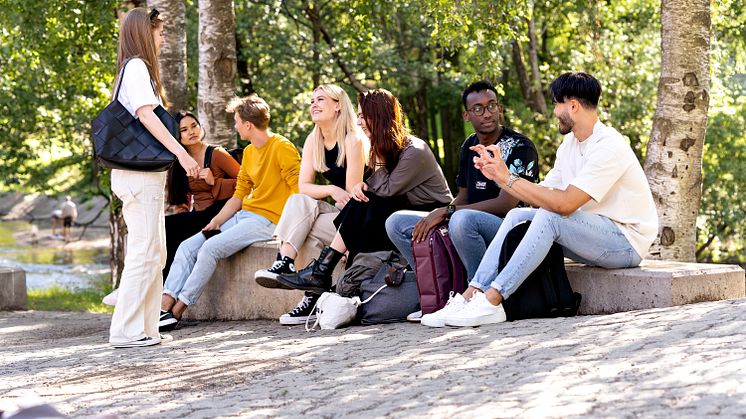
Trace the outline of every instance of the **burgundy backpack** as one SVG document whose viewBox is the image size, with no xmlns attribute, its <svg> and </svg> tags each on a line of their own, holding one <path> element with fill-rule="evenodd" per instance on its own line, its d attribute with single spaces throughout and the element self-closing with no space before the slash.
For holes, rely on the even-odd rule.
<svg viewBox="0 0 746 419">
<path fill-rule="evenodd" d="M 443 308 L 448 301 L 450 292 L 461 293 L 466 289 L 466 271 L 450 239 L 448 232 L 448 222 L 446 221 L 430 229 L 424 241 L 412 243 L 413 254 L 415 262 L 415 270 L 421 308 L 423 314 L 428 314 Z"/>
</svg>

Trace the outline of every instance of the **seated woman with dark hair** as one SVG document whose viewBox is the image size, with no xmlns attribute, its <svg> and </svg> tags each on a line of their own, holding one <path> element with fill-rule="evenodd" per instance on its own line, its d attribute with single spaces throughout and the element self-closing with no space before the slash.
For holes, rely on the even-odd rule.
<svg viewBox="0 0 746 419">
<path fill-rule="evenodd" d="M 165 217 L 167 256 L 166 264 L 163 270 L 163 278 L 167 277 L 176 252 L 181 242 L 202 230 L 221 209 L 223 205 L 234 193 L 240 165 L 224 148 L 206 144 L 204 140 L 205 134 L 196 116 L 189 112 L 177 113 L 175 117 L 179 123 L 180 129 L 179 141 L 202 168 L 196 178 L 187 176 L 181 166 L 174 165 L 170 171 L 167 186 L 169 206 L 177 212 Z"/>
<path fill-rule="evenodd" d="M 332 289 L 332 271 L 345 252 L 349 252 L 348 265 L 358 253 L 396 249 L 386 234 L 385 223 L 387 217 L 397 210 L 406 209 L 428 211 L 451 202 L 453 199 L 442 171 L 428 145 L 420 139 L 409 135 L 404 124 L 402 111 L 398 100 L 388 90 L 376 89 L 358 95 L 358 124 L 369 138 L 371 146 L 369 164 L 372 174 L 352 188 L 352 198 L 333 222 L 339 228 L 330 245 L 324 248 L 314 263 L 295 274 L 281 274 L 271 278 L 262 278 L 260 285 L 270 288 L 299 289 L 319 294 Z"/>
</svg>

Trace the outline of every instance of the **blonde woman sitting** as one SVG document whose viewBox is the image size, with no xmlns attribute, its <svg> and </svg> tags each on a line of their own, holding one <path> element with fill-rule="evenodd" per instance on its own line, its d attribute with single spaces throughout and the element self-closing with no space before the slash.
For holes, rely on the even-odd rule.
<svg viewBox="0 0 746 419">
<path fill-rule="evenodd" d="M 370 143 L 356 122 L 356 115 L 350 99 L 344 90 L 335 85 L 322 85 L 314 89 L 309 110 L 315 126 L 304 144 L 299 177 L 299 194 L 291 196 L 287 202 L 274 234 L 275 238 L 281 241 L 281 246 L 275 262 L 270 268 L 257 271 L 254 277 L 259 284 L 274 279 L 281 274 L 295 274 L 294 260 L 300 248 L 308 241 L 320 251 L 331 243 L 336 231 L 333 220 L 350 199 L 352 187 L 362 181 Z M 305 323 L 318 296 L 307 292 L 296 308 L 279 318 L 281 324 L 289 325 Z M 330 183 L 324 185 L 316 183 L 318 172 Z M 330 197 L 334 205 L 327 202 Z"/>
</svg>

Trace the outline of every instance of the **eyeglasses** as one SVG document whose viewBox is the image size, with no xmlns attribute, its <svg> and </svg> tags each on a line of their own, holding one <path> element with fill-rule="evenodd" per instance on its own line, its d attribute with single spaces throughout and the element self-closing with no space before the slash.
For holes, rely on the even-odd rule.
<svg viewBox="0 0 746 419">
<path fill-rule="evenodd" d="M 153 8 L 150 13 L 149 16 L 150 21 L 152 21 L 156 19 L 160 14 L 160 13 L 157 9 Z"/>
<path fill-rule="evenodd" d="M 480 116 L 484 114 L 486 108 L 491 114 L 495 114 L 499 107 L 498 103 L 494 102 L 490 102 L 486 105 L 488 106 L 476 105 L 467 110 L 475 115 Z"/>
</svg>

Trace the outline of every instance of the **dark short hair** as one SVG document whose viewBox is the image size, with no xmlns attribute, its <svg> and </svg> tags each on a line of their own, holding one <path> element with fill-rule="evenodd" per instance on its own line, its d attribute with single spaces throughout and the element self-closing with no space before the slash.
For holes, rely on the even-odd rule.
<svg viewBox="0 0 746 419">
<path fill-rule="evenodd" d="M 465 89 L 462 95 L 462 102 L 465 110 L 467 106 L 466 102 L 468 95 L 474 92 L 478 92 L 487 90 L 491 91 L 495 94 L 496 98 L 498 94 L 493 84 L 486 80 L 481 80 L 472 83 Z"/>
<path fill-rule="evenodd" d="M 554 103 L 563 103 L 568 99 L 577 99 L 585 108 L 596 108 L 601 94 L 601 86 L 597 79 L 588 73 L 576 71 L 577 72 L 567 72 L 562 74 L 553 81 L 550 86 L 550 90 L 552 94 L 552 99 Z"/>
</svg>

